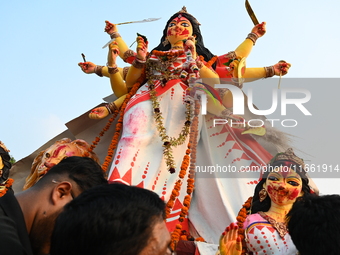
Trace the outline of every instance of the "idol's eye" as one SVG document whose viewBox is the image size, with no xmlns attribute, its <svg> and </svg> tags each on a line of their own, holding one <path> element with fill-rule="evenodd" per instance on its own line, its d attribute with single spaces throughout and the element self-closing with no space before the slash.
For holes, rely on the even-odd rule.
<svg viewBox="0 0 340 255">
<path fill-rule="evenodd" d="M 170 23 L 168 27 L 172 27 L 177 25 L 174 23 Z"/>
<path fill-rule="evenodd" d="M 269 176 L 268 179 L 272 181 L 278 181 L 278 178 L 274 176 Z"/>
<path fill-rule="evenodd" d="M 300 184 L 298 182 L 294 181 L 288 181 L 289 184 L 293 186 L 299 186 Z"/>
<path fill-rule="evenodd" d="M 184 22 L 180 24 L 184 27 L 189 27 L 191 25 L 189 23 L 185 22 Z"/>
<path fill-rule="evenodd" d="M 46 158 L 50 158 L 50 154 L 48 153 L 46 153 L 45 156 Z"/>
</svg>

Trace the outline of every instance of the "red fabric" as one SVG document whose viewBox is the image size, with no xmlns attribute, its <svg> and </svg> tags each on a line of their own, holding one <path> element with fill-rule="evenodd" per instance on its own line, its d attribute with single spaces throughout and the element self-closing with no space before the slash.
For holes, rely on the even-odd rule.
<svg viewBox="0 0 340 255">
<path fill-rule="evenodd" d="M 194 242 L 195 241 L 186 241 L 180 240 L 177 245 L 176 249 L 177 255 L 199 255 L 198 249 L 197 248 Z"/>
</svg>

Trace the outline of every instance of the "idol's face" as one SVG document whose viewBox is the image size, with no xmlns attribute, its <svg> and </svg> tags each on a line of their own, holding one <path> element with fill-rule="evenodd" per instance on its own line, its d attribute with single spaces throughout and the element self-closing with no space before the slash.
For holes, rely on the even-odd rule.
<svg viewBox="0 0 340 255">
<path fill-rule="evenodd" d="M 302 195 L 302 181 L 300 175 L 294 170 L 288 167 L 278 167 L 274 168 L 272 172 L 269 173 L 264 186 L 272 202 L 278 205 L 286 205 L 294 203 L 298 197 Z"/>
<path fill-rule="evenodd" d="M 193 35 L 193 28 L 189 20 L 183 16 L 179 15 L 179 16 L 171 21 L 168 26 L 167 33 L 167 38 L 169 42 L 173 45 L 179 42 L 184 40 Z"/>
</svg>

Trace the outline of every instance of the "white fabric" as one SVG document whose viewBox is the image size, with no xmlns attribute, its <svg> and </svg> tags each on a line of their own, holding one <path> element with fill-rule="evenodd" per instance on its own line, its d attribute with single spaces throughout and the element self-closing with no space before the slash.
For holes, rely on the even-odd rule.
<svg viewBox="0 0 340 255">
<path fill-rule="evenodd" d="M 294 255 L 298 252 L 288 232 L 281 238 L 278 233 L 268 221 L 264 219 L 258 214 L 254 214 L 249 216 L 248 216 L 245 222 L 246 233 L 248 240 L 246 241 L 248 249 L 256 255 L 273 255 L 271 254 L 280 255 Z"/>
<path fill-rule="evenodd" d="M 148 84 L 144 84 L 130 100 L 124 118 L 122 135 L 117 147 L 109 175 L 109 180 L 135 185 L 152 190 L 159 194 L 165 201 L 169 199 L 171 192 L 178 177 L 178 173 L 187 147 L 188 139 L 184 144 L 174 148 L 173 153 L 176 164 L 176 174 L 169 174 L 163 156 L 163 143 L 158 133 L 153 115 L 153 107 L 148 95 Z M 245 200 L 252 195 L 255 186 L 249 183 L 259 178 L 259 173 L 251 175 L 242 173 L 243 178 L 236 178 L 237 175 L 228 172 L 214 173 L 196 172 L 195 190 L 188 217 L 197 231 L 207 242 L 218 243 L 219 236 L 227 225 L 235 220 L 238 211 Z M 197 159 L 196 170 L 204 170 L 204 167 L 226 167 L 231 166 L 237 172 L 243 167 L 254 165 L 255 166 L 265 165 L 271 157 L 250 135 L 240 135 L 240 131 L 231 128 L 227 125 L 213 126 L 213 115 L 201 116 L 199 128 L 200 132 L 199 143 L 197 150 Z M 169 136 L 177 137 L 184 125 L 186 108 L 184 101 L 186 85 L 178 80 L 174 85 L 173 79 L 162 89 L 160 81 L 155 81 L 158 98 L 166 132 Z M 182 206 L 183 198 L 186 194 L 186 180 L 181 187 L 179 198 L 176 202 L 168 221 L 177 220 Z M 172 73 L 180 73 L 184 65 L 185 59 L 181 58 L 171 68 Z"/>
</svg>

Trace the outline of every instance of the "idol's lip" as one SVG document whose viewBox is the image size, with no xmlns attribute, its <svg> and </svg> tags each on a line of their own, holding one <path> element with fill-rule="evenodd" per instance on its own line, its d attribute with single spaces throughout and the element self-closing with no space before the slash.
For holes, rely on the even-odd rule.
<svg viewBox="0 0 340 255">
<path fill-rule="evenodd" d="M 278 195 L 282 196 L 286 196 L 288 193 L 288 191 L 278 191 Z"/>
</svg>

